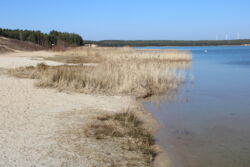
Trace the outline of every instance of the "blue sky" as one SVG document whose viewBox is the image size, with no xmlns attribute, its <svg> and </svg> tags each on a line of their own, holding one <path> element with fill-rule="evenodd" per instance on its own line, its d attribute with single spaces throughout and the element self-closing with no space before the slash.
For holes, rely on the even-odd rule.
<svg viewBox="0 0 250 167">
<path fill-rule="evenodd" d="M 227 34 L 228 39 L 236 39 L 239 32 L 241 38 L 250 38 L 250 0 L 0 0 L 0 27 L 5 28 L 13 28 L 39 30 L 44 32 L 48 32 L 53 29 L 63 31 L 79 33 L 84 39 L 95 40 L 111 39 L 140 40 L 157 40 L 192 40 L 215 39 L 225 39 Z"/>
</svg>

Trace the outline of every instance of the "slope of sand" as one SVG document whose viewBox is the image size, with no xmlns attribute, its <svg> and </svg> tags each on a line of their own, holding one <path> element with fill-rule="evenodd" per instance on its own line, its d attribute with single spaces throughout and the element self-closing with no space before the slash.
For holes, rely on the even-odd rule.
<svg viewBox="0 0 250 167">
<path fill-rule="evenodd" d="M 25 66 L 34 66 L 39 63 L 44 63 L 48 65 L 60 65 L 64 64 L 62 63 L 51 61 L 44 60 L 42 57 L 51 57 L 55 55 L 57 53 L 51 52 L 41 51 L 38 51 L 34 52 L 24 52 L 8 53 L 0 54 L 0 68 L 15 68 Z"/>
<path fill-rule="evenodd" d="M 1 36 L 0 37 L 0 53 L 3 52 L 15 52 L 16 50 L 29 51 L 45 50 L 45 48 L 40 45 L 32 43 L 33 42 L 25 41 L 18 40 L 16 39 L 8 38 Z M 2 48 L 6 48 L 6 50 L 1 50 L 1 46 Z"/>
</svg>

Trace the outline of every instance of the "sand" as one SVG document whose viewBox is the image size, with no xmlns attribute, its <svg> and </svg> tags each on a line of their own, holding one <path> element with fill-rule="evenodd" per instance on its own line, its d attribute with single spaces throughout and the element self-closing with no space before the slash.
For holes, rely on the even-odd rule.
<svg viewBox="0 0 250 167">
<path fill-rule="evenodd" d="M 38 64 L 39 63 L 44 63 L 48 65 L 63 65 L 63 63 L 56 62 L 52 61 L 44 60 L 43 57 L 51 57 L 55 55 L 56 53 L 56 52 L 38 51 L 36 52 L 24 52 L 6 53 L 0 54 L 0 68 L 15 68 L 25 66 L 34 66 Z"/>
<path fill-rule="evenodd" d="M 0 106 L 1 110 L 0 115 L 0 166 L 29 166 L 34 165 L 38 166 L 43 164 L 46 166 L 53 165 L 58 166 L 62 164 L 64 160 L 55 158 L 53 160 L 49 159 L 48 154 L 54 151 L 57 151 L 57 142 L 52 138 L 57 135 L 58 129 L 63 128 L 60 124 L 60 119 L 64 119 L 60 114 L 67 112 L 75 112 L 79 111 L 86 118 L 93 116 L 95 110 L 105 110 L 108 112 L 116 112 L 130 105 L 130 98 L 111 96 L 113 97 L 99 96 L 95 96 L 80 94 L 70 94 L 57 92 L 56 90 L 50 89 L 39 89 L 34 87 L 34 81 L 27 79 L 18 79 L 6 76 L 0 76 Z M 93 113 L 89 113 L 89 111 L 93 111 Z M 62 149 L 62 154 L 64 153 Z"/>
</svg>

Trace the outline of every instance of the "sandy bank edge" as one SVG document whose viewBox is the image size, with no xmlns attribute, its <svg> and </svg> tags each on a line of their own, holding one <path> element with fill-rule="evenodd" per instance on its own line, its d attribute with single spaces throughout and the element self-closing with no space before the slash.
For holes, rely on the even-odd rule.
<svg viewBox="0 0 250 167">
<path fill-rule="evenodd" d="M 148 111 L 140 101 L 141 100 L 134 100 L 133 104 L 132 105 L 137 107 L 138 108 L 135 112 L 136 114 L 143 123 L 143 126 L 148 130 L 155 136 L 155 134 L 161 127 L 160 122 Z M 158 153 L 153 163 L 155 167 L 172 167 L 172 163 L 169 156 L 168 155 L 167 151 L 165 151 L 158 143 L 157 145 L 157 140 L 155 146 L 155 148 Z"/>
</svg>

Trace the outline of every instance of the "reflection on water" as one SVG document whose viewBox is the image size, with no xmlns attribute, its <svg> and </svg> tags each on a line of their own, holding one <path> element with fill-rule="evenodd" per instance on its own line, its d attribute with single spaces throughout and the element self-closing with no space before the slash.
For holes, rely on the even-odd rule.
<svg viewBox="0 0 250 167">
<path fill-rule="evenodd" d="M 178 91 L 176 96 L 171 95 L 157 103 L 145 102 L 145 106 L 158 118 L 162 125 L 162 127 L 157 136 L 159 142 L 169 153 L 176 167 L 250 167 L 250 63 L 250 47 L 242 46 L 223 46 L 221 47 L 176 47 L 176 49 L 190 50 L 193 54 L 193 61 L 192 66 L 189 72 L 193 74 L 195 78 L 195 84 L 193 85 L 186 81 L 182 88 Z"/>
</svg>

